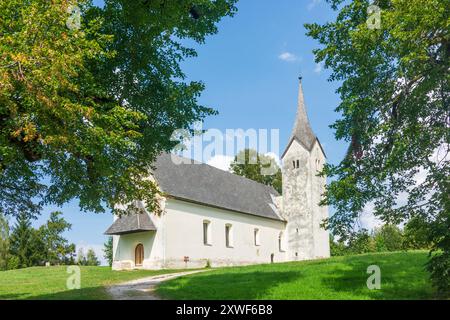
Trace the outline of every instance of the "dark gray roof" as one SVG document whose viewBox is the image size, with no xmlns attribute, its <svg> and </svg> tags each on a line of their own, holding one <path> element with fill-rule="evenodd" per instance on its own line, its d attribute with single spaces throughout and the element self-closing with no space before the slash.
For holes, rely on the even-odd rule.
<svg viewBox="0 0 450 320">
<path fill-rule="evenodd" d="M 298 97 L 298 101 L 296 118 L 294 126 L 287 146 L 282 156 L 282 158 L 291 144 L 293 140 L 297 140 L 301 144 L 308 150 L 311 150 L 313 146 L 317 139 L 310 125 L 306 110 L 301 80 L 300 78 Z"/>
<path fill-rule="evenodd" d="M 170 154 L 161 154 L 155 163 L 155 168 L 154 175 L 162 192 L 170 196 L 183 200 L 242 213 L 254 215 L 272 219 L 284 221 L 276 212 L 273 198 L 280 195 L 271 187 L 237 175 L 216 168 L 209 165 L 196 162 L 195 161 Z M 171 157 L 172 155 L 177 162 L 183 161 L 189 163 L 175 164 Z"/>
<path fill-rule="evenodd" d="M 123 215 L 116 220 L 107 230 L 105 233 L 107 235 L 117 235 L 130 233 L 134 233 L 148 231 L 156 231 L 156 228 L 147 212 L 141 213 L 134 213 L 132 212 L 127 215 Z"/>
</svg>

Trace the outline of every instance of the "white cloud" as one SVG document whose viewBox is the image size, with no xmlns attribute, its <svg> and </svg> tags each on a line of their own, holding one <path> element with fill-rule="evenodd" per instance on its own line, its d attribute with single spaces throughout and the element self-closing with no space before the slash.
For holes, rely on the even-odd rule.
<svg viewBox="0 0 450 320">
<path fill-rule="evenodd" d="M 93 249 L 98 259 L 101 263 L 101 265 L 107 265 L 107 261 L 104 257 L 104 250 L 103 252 L 104 245 L 102 244 L 89 244 L 83 241 L 82 241 L 77 244 L 76 245 L 76 252 L 77 254 L 80 248 L 83 250 L 85 256 L 89 249 Z"/>
<path fill-rule="evenodd" d="M 320 63 L 316 63 L 315 67 L 314 72 L 320 74 L 322 72 L 323 68 L 323 62 L 318 62 Z"/>
<path fill-rule="evenodd" d="M 321 0 L 311 0 L 309 4 L 307 5 L 307 9 L 310 10 L 311 10 L 321 2 Z"/>
<path fill-rule="evenodd" d="M 234 158 L 235 157 L 224 155 L 215 155 L 207 161 L 207 164 L 213 166 L 217 168 L 225 171 L 229 171 L 229 169 L 230 165 Z"/>
<path fill-rule="evenodd" d="M 361 227 L 370 231 L 377 227 L 379 227 L 383 224 L 381 220 L 379 219 L 373 214 L 374 210 L 374 204 L 372 203 L 368 203 L 364 208 L 359 218 L 359 222 Z"/>
<path fill-rule="evenodd" d="M 282 53 L 277 57 L 281 60 L 288 62 L 294 62 L 302 60 L 299 57 L 292 53 L 286 51 Z"/>
</svg>

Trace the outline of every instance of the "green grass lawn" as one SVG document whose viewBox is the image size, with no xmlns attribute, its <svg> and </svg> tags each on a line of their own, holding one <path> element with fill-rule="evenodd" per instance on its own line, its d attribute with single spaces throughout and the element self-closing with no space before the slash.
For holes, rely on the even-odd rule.
<svg viewBox="0 0 450 320">
<path fill-rule="evenodd" d="M 320 260 L 217 269 L 210 272 L 201 273 L 182 277 L 162 283 L 156 292 L 165 298 L 178 299 L 431 299 L 435 298 L 424 266 L 427 260 L 427 251 L 414 251 L 412 252 L 399 252 L 336 257 Z M 381 290 L 368 290 L 366 283 L 368 277 L 367 270 L 368 265 L 378 265 L 381 270 Z"/>
<path fill-rule="evenodd" d="M 0 271 L 0 299 L 72 299 L 76 300 L 85 299 L 89 300 L 96 299 L 110 299 L 104 286 L 115 283 L 171 272 L 176 272 L 173 270 L 154 270 L 112 271 L 110 267 L 81 267 L 81 279 L 80 284 L 81 288 L 76 290 L 68 290 L 66 286 L 67 278 L 72 274 L 67 274 L 67 266 L 56 266 L 52 267 L 36 267 L 6 271 Z"/>
</svg>

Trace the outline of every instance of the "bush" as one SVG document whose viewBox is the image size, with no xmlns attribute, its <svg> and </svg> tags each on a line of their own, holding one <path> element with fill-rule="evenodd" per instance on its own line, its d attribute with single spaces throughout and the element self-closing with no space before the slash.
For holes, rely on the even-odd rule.
<svg viewBox="0 0 450 320">
<path fill-rule="evenodd" d="M 440 294 L 448 294 L 450 291 L 450 254 L 447 252 L 439 252 L 435 253 L 430 253 L 430 259 L 427 263 L 427 269 L 430 273 L 430 277 L 434 287 L 436 287 Z"/>
</svg>

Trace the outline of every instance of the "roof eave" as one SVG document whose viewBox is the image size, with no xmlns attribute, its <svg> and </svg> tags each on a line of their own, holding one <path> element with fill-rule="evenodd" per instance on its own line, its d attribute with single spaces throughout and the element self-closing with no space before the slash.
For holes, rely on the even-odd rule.
<svg viewBox="0 0 450 320">
<path fill-rule="evenodd" d="M 214 205 L 198 201 L 185 198 L 168 194 L 165 194 L 166 197 L 181 201 L 184 201 L 190 203 L 207 206 L 213 208 L 225 210 L 237 213 L 245 214 L 257 217 L 273 220 L 283 222 L 288 222 L 280 217 L 276 218 L 277 217 L 270 217 L 248 212 L 240 211 L 230 208 L 219 206 Z"/>
</svg>

